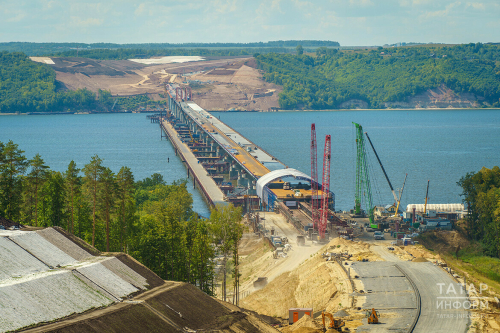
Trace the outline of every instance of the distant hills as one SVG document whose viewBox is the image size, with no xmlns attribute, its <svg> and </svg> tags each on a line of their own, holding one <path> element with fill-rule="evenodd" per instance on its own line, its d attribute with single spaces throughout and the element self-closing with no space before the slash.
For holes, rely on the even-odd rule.
<svg viewBox="0 0 500 333">
<path fill-rule="evenodd" d="M 453 46 L 435 45 L 370 49 L 358 49 L 350 51 L 340 51 L 336 49 L 318 48 L 314 54 L 295 55 L 271 53 L 255 56 L 259 67 L 265 71 L 264 77 L 267 81 L 283 86 L 284 90 L 280 93 L 279 102 L 281 108 L 288 109 L 384 108 L 393 107 L 405 108 L 434 107 L 500 107 L 500 45 L 472 43 Z M 426 102 L 420 97 L 432 89 L 441 91 L 442 99 L 438 102 L 428 103 L 434 93 L 429 94 Z"/>
<path fill-rule="evenodd" d="M 0 51 L 17 52 L 22 52 L 30 56 L 55 55 L 62 53 L 66 56 L 75 56 L 78 50 L 80 56 L 84 56 L 80 52 L 85 51 L 109 49 L 113 50 L 120 49 L 162 50 L 169 49 L 213 49 L 236 48 L 241 49 L 262 48 L 262 49 L 271 48 L 294 49 L 298 44 L 307 49 L 321 47 L 339 47 L 340 43 L 333 41 L 307 40 L 279 40 L 275 41 L 246 43 L 139 43 L 127 44 L 105 43 L 43 43 L 21 42 L 14 42 L 0 43 Z"/>
</svg>

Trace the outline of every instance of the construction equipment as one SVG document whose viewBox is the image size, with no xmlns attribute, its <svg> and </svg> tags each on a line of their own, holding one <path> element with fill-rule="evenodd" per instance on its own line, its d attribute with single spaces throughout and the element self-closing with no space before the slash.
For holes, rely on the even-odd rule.
<svg viewBox="0 0 500 333">
<path fill-rule="evenodd" d="M 427 188 L 426 193 L 424 208 L 424 215 L 428 214 L 426 213 L 426 209 L 427 205 L 428 197 L 429 184 L 430 180 L 428 180 Z"/>
<path fill-rule="evenodd" d="M 374 229 L 378 229 L 378 225 L 374 221 L 374 208 L 372 200 L 371 188 L 368 170 L 368 166 L 366 156 L 366 151 L 364 141 L 362 126 L 353 122 L 356 128 L 356 148 L 357 152 L 356 169 L 356 181 L 355 204 L 354 211 L 356 215 L 361 214 L 361 202 L 362 196 L 365 196 L 367 201 L 365 209 L 369 219 L 370 227 Z"/>
<path fill-rule="evenodd" d="M 322 311 L 323 331 L 324 332 L 326 332 L 328 328 L 329 329 L 333 329 L 339 331 L 341 331 L 341 329 L 344 325 L 345 327 L 345 322 L 343 320 L 339 319 L 334 319 L 333 315 L 327 312 Z M 325 317 L 327 317 L 330 319 L 330 323 L 328 327 L 326 327 L 325 322 Z"/>
<path fill-rule="evenodd" d="M 390 181 L 386 172 L 378 155 L 370 138 L 367 132 L 363 133 L 365 134 L 371 146 L 378 161 L 380 166 L 389 185 L 395 201 L 393 202 L 396 204 L 398 200 L 397 196 Z"/>
<path fill-rule="evenodd" d="M 376 312 L 374 308 L 372 308 L 371 312 L 367 312 L 368 322 L 368 324 L 378 324 L 379 322 L 379 315 L 377 311 Z"/>
<path fill-rule="evenodd" d="M 331 149 L 331 136 L 326 134 L 325 140 L 325 144 L 323 162 L 322 192 L 322 207 L 319 225 L 318 231 L 320 240 L 323 240 L 325 237 L 325 233 L 328 220 L 329 206 L 328 208 L 329 196 L 330 177 Z"/>
<path fill-rule="evenodd" d="M 319 219 L 318 204 L 318 186 L 317 163 L 317 147 L 316 136 L 315 125 L 314 122 L 311 126 L 311 211 L 313 226 L 314 230 L 318 230 Z"/>
<path fill-rule="evenodd" d="M 407 177 L 407 173 L 405 174 L 405 178 L 403 184 L 403 185 L 399 194 L 399 196 L 397 202 L 397 206 L 395 212 L 394 217 L 398 217 L 397 216 L 399 209 L 400 204 L 402 195 L 404 190 L 405 184 Z"/>
</svg>

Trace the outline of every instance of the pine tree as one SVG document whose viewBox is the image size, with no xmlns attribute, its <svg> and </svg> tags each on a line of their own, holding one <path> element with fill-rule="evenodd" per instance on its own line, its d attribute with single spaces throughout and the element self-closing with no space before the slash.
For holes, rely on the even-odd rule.
<svg viewBox="0 0 500 333">
<path fill-rule="evenodd" d="M 34 198 L 34 203 L 35 223 L 35 227 L 39 226 L 38 225 L 38 197 L 39 191 L 41 187 L 46 180 L 49 173 L 47 169 L 49 168 L 44 162 L 39 153 L 37 153 L 33 159 L 29 160 L 29 165 L 31 169 L 27 176 L 28 186 L 28 191 L 32 191 L 32 195 Z"/>
<path fill-rule="evenodd" d="M 95 244 L 96 218 L 97 198 L 100 187 L 100 179 L 103 172 L 102 160 L 97 156 L 99 155 L 94 155 L 91 159 L 90 163 L 86 165 L 83 169 L 85 175 L 83 179 L 83 185 L 89 198 L 92 205 L 92 246 L 96 245 Z"/>
<path fill-rule="evenodd" d="M 126 252 L 127 248 L 128 232 L 128 227 L 132 222 L 135 209 L 134 196 L 135 185 L 134 182 L 134 177 L 129 167 L 122 167 L 116 177 L 116 181 L 118 189 L 117 192 L 118 217 L 119 221 L 119 238 L 121 251 Z"/>
<path fill-rule="evenodd" d="M 69 213 L 69 220 L 67 224 L 68 228 L 66 229 L 74 235 L 75 208 L 75 198 L 79 196 L 80 191 L 81 179 L 79 175 L 80 169 L 76 168 L 76 164 L 73 160 L 69 163 L 67 171 L 64 173 L 65 187 L 65 191 L 67 195 L 66 200 L 66 206 Z"/>
<path fill-rule="evenodd" d="M 0 144 L 0 188 L 2 189 L 0 195 L 0 210 L 6 218 L 16 221 L 19 219 L 22 196 L 22 187 L 21 176 L 24 174 L 29 163 L 24 155 L 23 156 L 24 151 L 20 150 L 17 144 L 14 144 L 11 140 L 6 144 Z"/>
<path fill-rule="evenodd" d="M 106 236 L 106 251 L 109 252 L 110 250 L 110 225 L 111 215 L 114 208 L 114 203 L 116 195 L 117 186 L 116 185 L 114 174 L 109 168 L 103 168 L 98 181 L 100 183 L 100 187 L 98 195 L 99 202 L 99 206 L 101 213 L 105 220 Z"/>
</svg>

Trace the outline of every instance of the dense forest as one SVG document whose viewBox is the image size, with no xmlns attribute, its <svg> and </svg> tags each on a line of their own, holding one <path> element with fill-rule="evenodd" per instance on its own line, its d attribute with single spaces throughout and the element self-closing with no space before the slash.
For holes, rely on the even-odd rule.
<svg viewBox="0 0 500 333">
<path fill-rule="evenodd" d="M 306 48 L 329 47 L 339 47 L 339 43 L 332 41 L 304 40 L 290 40 L 284 41 L 280 40 L 278 41 L 248 43 L 150 43 L 128 44 L 102 43 L 93 43 L 89 44 L 83 43 L 44 43 L 14 42 L 0 43 L 0 51 L 17 52 L 22 52 L 30 56 L 55 55 L 66 51 L 70 51 L 71 57 L 75 55 L 78 49 L 80 52 L 85 51 L 92 51 L 96 49 L 131 49 L 140 50 L 137 54 L 142 55 L 146 54 L 148 50 L 187 49 L 198 49 L 199 53 L 200 49 L 229 48 L 248 49 L 243 52 L 253 52 L 248 54 L 253 54 L 254 50 L 247 50 L 251 48 L 258 48 L 260 53 L 271 52 L 282 52 L 276 49 L 287 51 L 286 48 L 294 49 L 298 44 Z M 207 52 L 207 50 L 202 50 L 201 52 Z M 192 55 L 202 55 L 196 53 Z M 230 55 L 228 54 L 218 54 L 221 55 Z M 180 55 L 176 53 L 171 55 Z M 180 54 L 184 56 L 189 54 Z M 242 52 L 240 50 L 235 52 Z"/>
<path fill-rule="evenodd" d="M 163 105 L 166 101 L 154 101 L 145 96 L 136 96 L 128 98 L 112 98 L 109 91 L 99 90 L 99 97 L 92 91 L 85 89 L 59 91 L 57 88 L 56 75 L 55 71 L 48 65 L 31 61 L 24 53 L 16 53 L 0 52 L 0 113 L 31 112 L 78 111 L 82 110 L 93 111 L 110 111 L 115 104 L 114 110 L 132 110 L 142 107 L 154 107 Z"/>
<path fill-rule="evenodd" d="M 102 160 L 96 155 L 80 169 L 72 160 L 65 172 L 57 172 L 50 169 L 39 154 L 28 160 L 17 144 L 10 141 L 6 143 L 0 142 L 0 216 L 22 224 L 38 227 L 60 226 L 104 252 L 127 252 L 164 279 L 189 282 L 195 285 L 208 294 L 212 294 L 215 275 L 216 254 L 222 257 L 224 279 L 231 260 L 238 260 L 237 245 L 242 236 L 241 210 L 230 205 L 213 209 L 209 219 L 201 218 L 192 209 L 192 197 L 187 190 L 185 181 L 180 181 L 167 185 L 160 174 L 155 174 L 143 180 L 136 181 L 129 167 L 122 167 L 116 174 L 104 165 Z M 230 271 L 233 277 L 238 277 L 237 268 Z"/>
<path fill-rule="evenodd" d="M 255 55 L 259 66 L 265 71 L 264 78 L 268 81 L 283 86 L 284 90 L 279 97 L 280 107 L 284 109 L 327 109 L 338 108 L 340 104 L 352 99 L 358 99 L 367 102 L 370 108 L 385 108 L 385 102 L 405 101 L 410 97 L 443 84 L 458 93 L 469 92 L 484 98 L 487 106 L 499 107 L 500 89 L 500 45 L 473 43 L 455 46 L 428 46 L 388 48 L 381 48 L 368 50 L 340 51 L 323 47 L 318 48 L 314 54 L 304 54 L 298 49 L 297 55 L 272 53 Z"/>
</svg>

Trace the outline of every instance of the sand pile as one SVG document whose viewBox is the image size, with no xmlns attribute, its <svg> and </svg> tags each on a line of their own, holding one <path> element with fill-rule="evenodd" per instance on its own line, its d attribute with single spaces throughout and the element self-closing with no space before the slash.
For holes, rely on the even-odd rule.
<svg viewBox="0 0 500 333">
<path fill-rule="evenodd" d="M 341 303 L 348 305 L 348 299 L 345 297 L 348 291 L 344 273 L 336 262 L 328 262 L 323 259 L 320 253 L 307 260 L 296 269 L 290 272 L 285 272 L 269 283 L 262 289 L 241 300 L 241 306 L 265 315 L 271 316 L 288 317 L 288 309 L 295 307 L 313 307 L 313 309 L 325 309 L 330 312 Z"/>
<path fill-rule="evenodd" d="M 286 333 L 297 333 L 322 332 L 322 325 L 321 325 L 310 317 L 311 316 L 304 316 L 301 318 L 296 322 L 292 325 L 285 327 L 281 330 L 281 332 Z"/>
<path fill-rule="evenodd" d="M 378 255 L 370 251 L 370 244 L 364 242 L 348 240 L 341 238 L 335 238 L 328 243 L 327 253 L 347 253 L 352 255 L 351 260 L 366 259 L 370 261 L 377 261 L 381 260 Z"/>
</svg>

